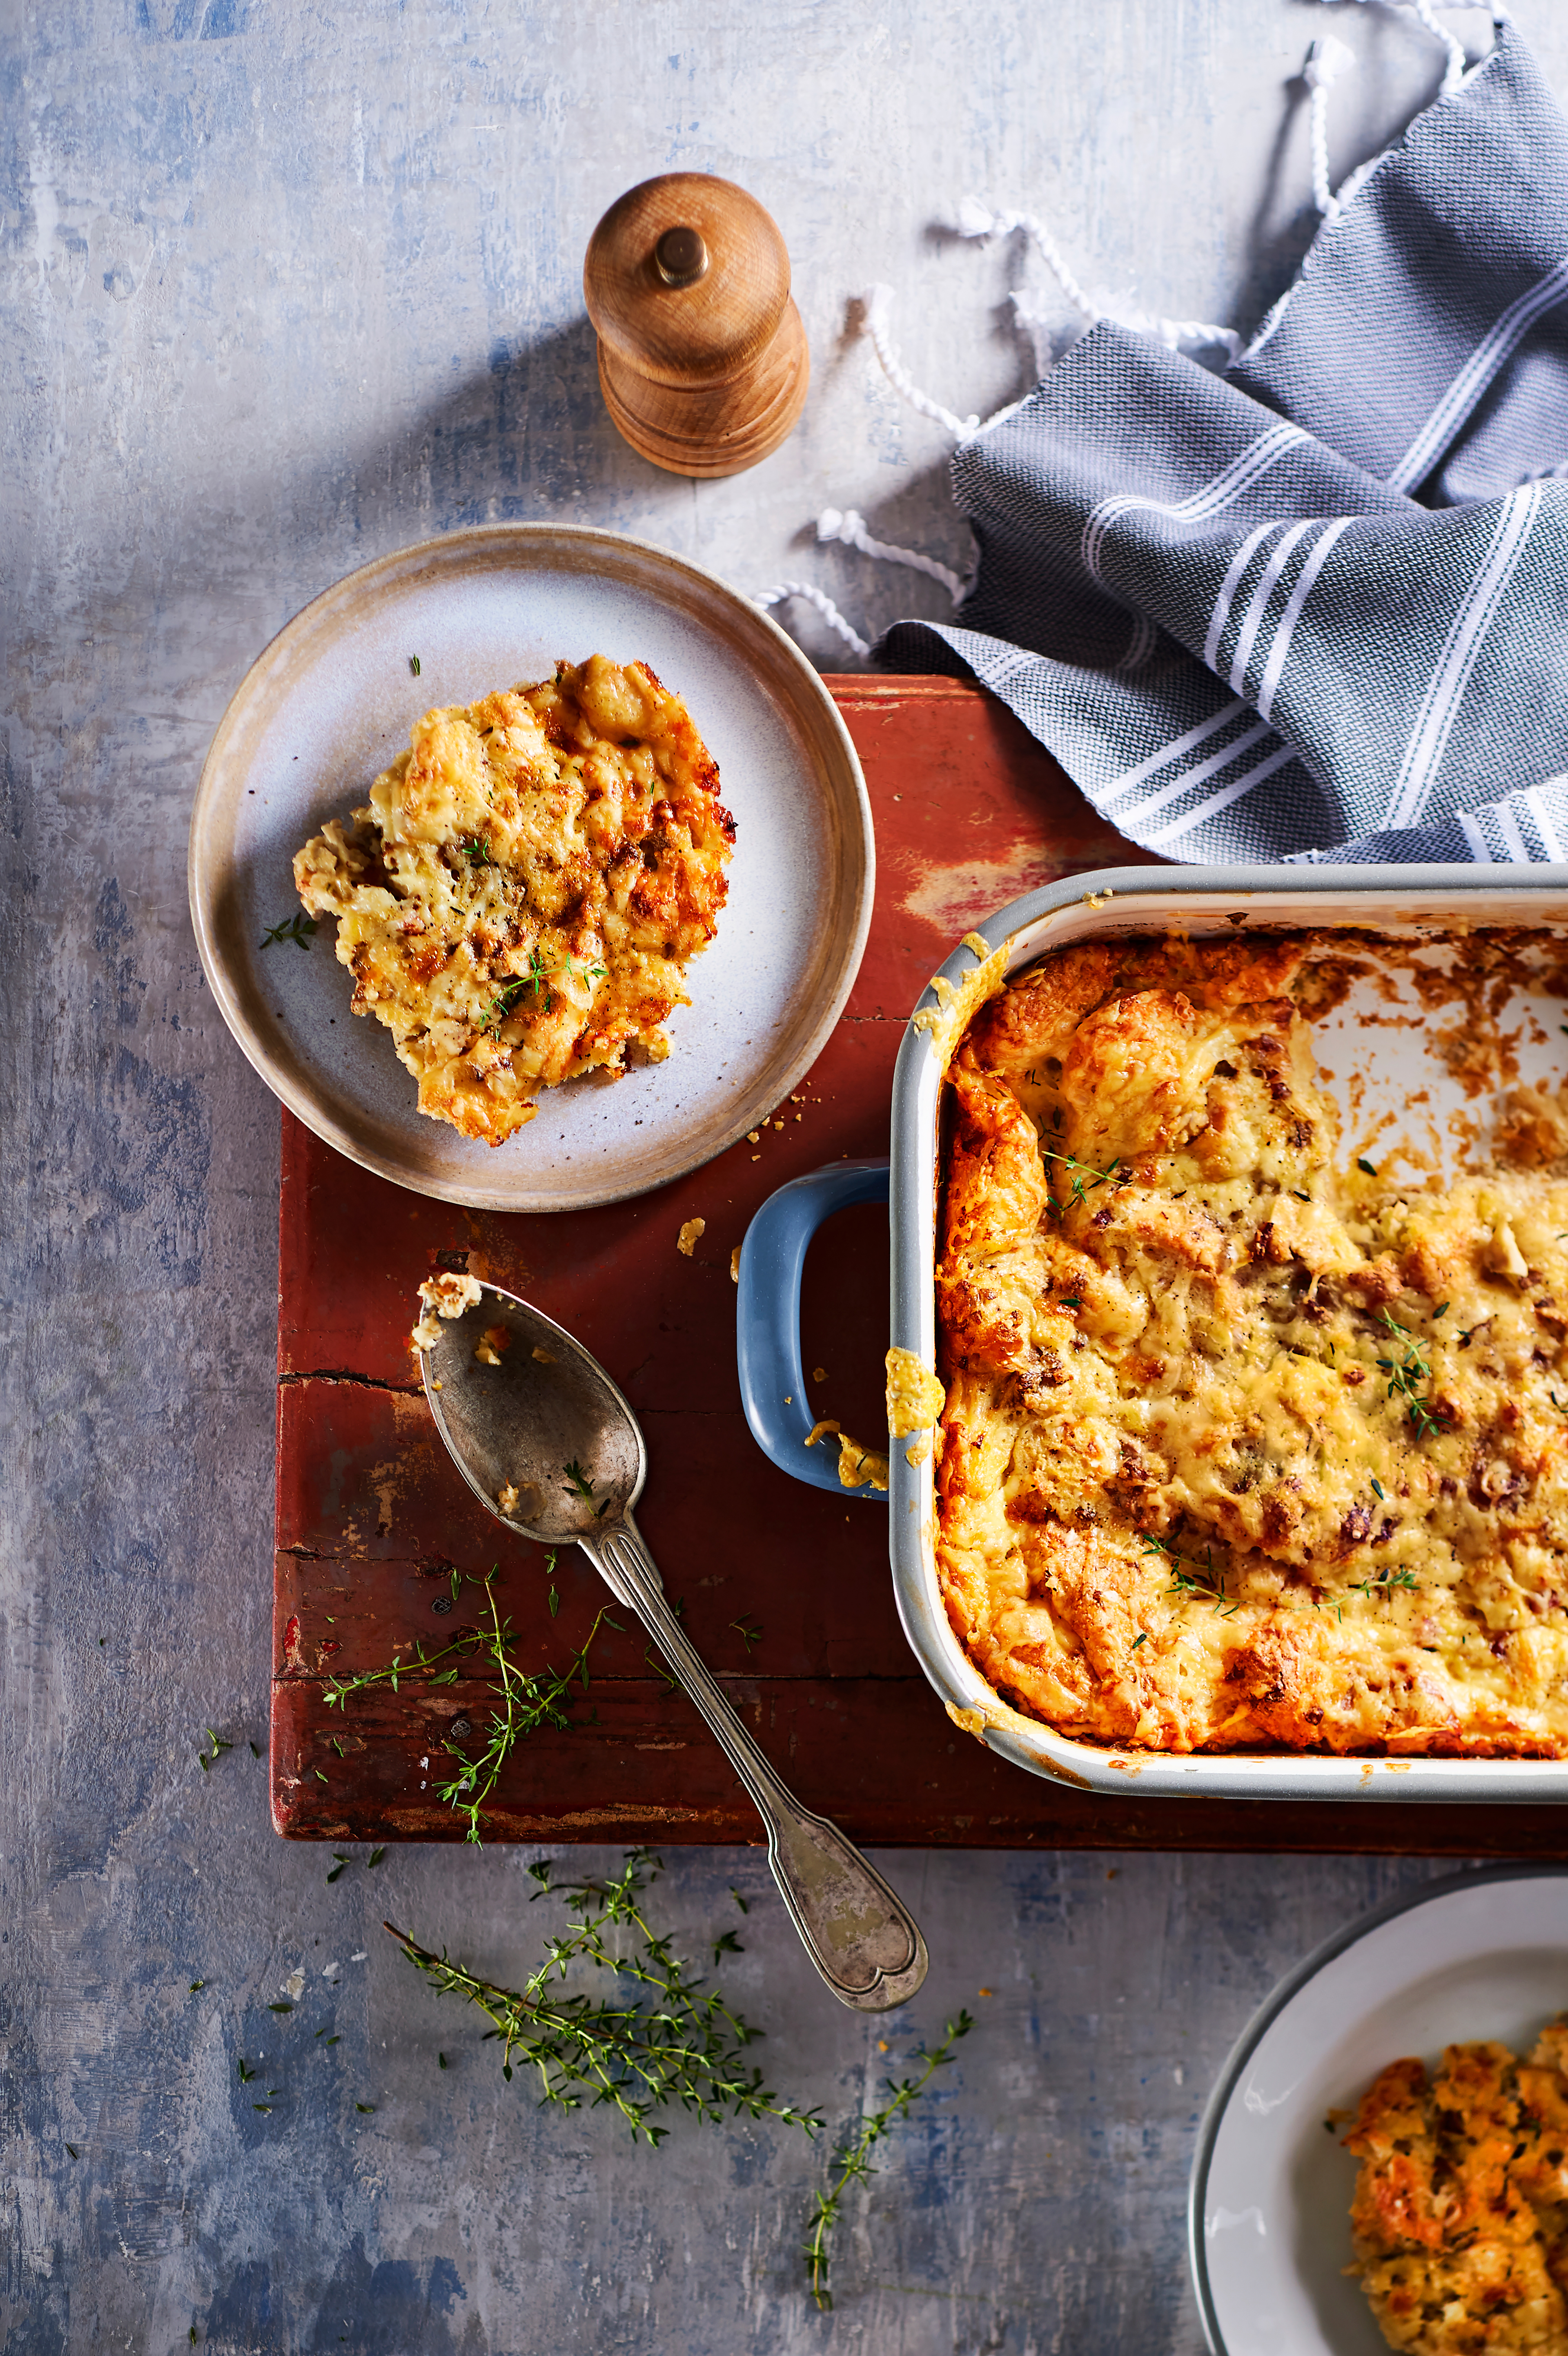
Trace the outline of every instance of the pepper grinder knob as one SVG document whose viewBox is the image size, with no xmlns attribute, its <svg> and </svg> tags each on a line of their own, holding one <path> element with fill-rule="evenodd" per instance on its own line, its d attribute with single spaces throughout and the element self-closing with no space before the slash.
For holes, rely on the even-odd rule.
<svg viewBox="0 0 1568 2356">
<path fill-rule="evenodd" d="M 739 186 L 709 174 L 673 173 L 646 181 L 622 196 L 601 220 L 588 245 L 583 277 L 586 306 L 599 339 L 599 380 L 611 418 L 630 445 L 658 466 L 687 477 L 713 477 L 738 473 L 760 461 L 783 443 L 801 414 L 809 380 L 809 356 L 799 314 L 790 296 L 790 260 L 777 227 L 763 208 Z"/>
</svg>

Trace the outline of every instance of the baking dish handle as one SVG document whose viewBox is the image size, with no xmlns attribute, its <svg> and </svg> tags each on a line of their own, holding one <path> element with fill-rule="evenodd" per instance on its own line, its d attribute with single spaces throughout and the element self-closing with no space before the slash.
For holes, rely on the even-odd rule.
<svg viewBox="0 0 1568 2356">
<path fill-rule="evenodd" d="M 741 1245 L 738 1276 L 737 1352 L 743 1409 L 753 1436 L 771 1462 L 794 1477 L 847 1498 L 856 1496 L 886 1503 L 885 1493 L 866 1485 L 850 1490 L 839 1483 L 838 1453 L 830 1435 L 816 1448 L 805 1447 L 814 1420 L 807 1400 L 800 1334 L 800 1297 L 805 1259 L 811 1238 L 826 1218 L 850 1205 L 888 1200 L 890 1165 L 884 1161 L 843 1161 L 793 1181 L 771 1195 L 752 1220 Z"/>
</svg>

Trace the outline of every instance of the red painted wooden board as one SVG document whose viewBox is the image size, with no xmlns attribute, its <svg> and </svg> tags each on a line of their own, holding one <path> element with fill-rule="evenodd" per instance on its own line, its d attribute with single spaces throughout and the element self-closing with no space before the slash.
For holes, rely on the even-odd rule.
<svg viewBox="0 0 1568 2356">
<path fill-rule="evenodd" d="M 452 1601 L 451 1569 L 490 1571 L 500 1609 L 524 1634 L 523 1666 L 565 1665 L 588 1633 L 604 1593 L 574 1547 L 556 1562 L 514 1538 L 472 1498 L 436 1439 L 408 1346 L 416 1285 L 438 1265 L 459 1265 L 528 1296 L 578 1334 L 625 1391 L 646 1432 L 651 1470 L 638 1519 L 693 1640 L 805 1801 L 866 1842 L 1405 1851 L 1462 1855 L 1568 1854 L 1568 1818 L 1541 1808 L 1346 1806 L 1100 1797 L 1023 1773 L 954 1728 L 904 1644 L 891 1592 L 884 1505 L 810 1489 L 775 1470 L 750 1440 L 737 1393 L 731 1254 L 765 1195 L 791 1177 L 841 1157 L 885 1152 L 891 1075 L 904 1023 L 928 977 L 968 925 L 1033 884 L 1136 857 L 999 703 L 950 680 L 846 678 L 830 681 L 864 763 L 878 831 L 878 894 L 867 955 L 843 1018 L 808 1079 L 758 1134 L 689 1177 L 629 1204 L 557 1216 L 505 1216 L 440 1205 L 359 1171 L 283 1113 L 281 1203 L 277 1528 L 271 1772 L 274 1823 L 286 1836 L 327 1839 L 461 1838 L 464 1826 L 437 1798 L 455 1728 L 482 1729 L 491 1707 L 483 1664 L 437 1689 L 417 1676 L 330 1709 L 325 1681 L 446 1644 L 476 1617 L 476 1588 Z M 537 1732 L 515 1751 L 487 1817 L 486 1837 L 563 1841 L 754 1841 L 756 1816 L 717 1747 L 632 1629 L 600 1632 L 571 1730 Z M 870 1206 L 840 1214 L 812 1248 L 802 1322 L 815 1407 L 868 1439 L 879 1427 L 887 1320 L 885 1214 Z M 707 1222 L 690 1259 L 675 1248 L 683 1221 Z"/>
</svg>

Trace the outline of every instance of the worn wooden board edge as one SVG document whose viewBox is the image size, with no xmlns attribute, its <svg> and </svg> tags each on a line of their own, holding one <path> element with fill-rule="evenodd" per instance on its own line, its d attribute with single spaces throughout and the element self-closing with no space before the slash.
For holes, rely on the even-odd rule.
<svg viewBox="0 0 1568 2356">
<path fill-rule="evenodd" d="M 1568 1859 L 1568 1812 L 1536 1807 L 1410 1806 L 1371 1802 L 1338 1807 L 1263 1801 L 1151 1801 L 1083 1794 L 1027 1775 L 945 1724 L 923 1679 L 726 1679 L 733 1699 L 807 1803 L 831 1814 L 857 1841 L 879 1847 L 943 1846 L 1374 1854 Z M 643 1680 L 595 1678 L 582 1707 L 597 1714 L 599 1739 L 587 1759 L 578 1732 L 544 1730 L 528 1738 L 485 1817 L 486 1840 L 756 1845 L 763 1836 L 754 1810 L 689 1706 L 652 1677 Z M 477 1725 L 490 1689 L 479 1676 L 432 1692 L 414 1686 L 329 1709 L 319 1678 L 283 1677 L 272 1688 L 275 1829 L 288 1838 L 325 1841 L 464 1840 L 464 1820 L 428 1797 L 453 1765 L 445 1746 L 454 1719 Z M 888 1768 L 876 1789 L 853 1789 L 835 1775 L 833 1726 L 900 1730 L 930 1706 L 929 1794 L 912 1800 L 891 1744 Z M 673 1805 L 623 1796 L 638 1751 L 691 1750 L 699 1768 L 698 1793 Z M 346 1796 L 334 1773 L 357 1754 L 356 1791 Z M 795 1740 L 809 1719 L 810 1747 Z"/>
</svg>

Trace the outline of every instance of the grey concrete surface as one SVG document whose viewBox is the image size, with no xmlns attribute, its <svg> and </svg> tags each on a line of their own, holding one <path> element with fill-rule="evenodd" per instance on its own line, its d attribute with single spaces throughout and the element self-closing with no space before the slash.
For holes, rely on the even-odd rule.
<svg viewBox="0 0 1568 2356">
<path fill-rule="evenodd" d="M 1015 251 L 959 245 L 933 224 L 965 191 L 1047 216 L 1083 278 L 1163 311 L 1252 323 L 1311 233 L 1300 58 L 1330 24 L 1363 62 L 1336 98 L 1336 172 L 1371 150 L 1435 88 L 1442 60 L 1406 19 L 1296 0 L 646 1 L 464 0 L 13 0 L 0 16 L 0 473 L 4 485 L 3 1278 L 5 1422 L 0 1570 L 0 2336 L 8 2351 L 1195 2351 L 1180 2219 L 1197 2115 L 1221 2054 L 1275 1976 L 1330 1927 L 1431 1867 L 1345 1860 L 922 1855 L 891 1859 L 932 1938 L 933 1978 L 888 2053 L 810 1981 L 752 1852 L 672 1856 L 662 1902 L 696 1943 L 738 1922 L 731 1885 L 752 1900 L 731 1978 L 778 2086 L 849 2123 L 906 2045 L 966 2001 L 981 2024 L 845 2222 L 832 2317 L 805 2299 L 796 2251 L 824 2157 L 781 2130 L 677 2128 L 657 2157 L 633 2148 L 602 2114 L 545 2115 L 379 1933 L 383 1913 L 504 1975 L 536 1950 L 519 1855 L 409 1848 L 325 1885 L 323 1855 L 271 1836 L 261 1763 L 268 1671 L 277 1118 L 203 991 L 185 906 L 184 831 L 201 757 L 229 694 L 265 639 L 315 592 L 357 562 L 423 534 L 489 516 L 579 519 L 656 538 L 752 590 L 805 573 L 866 626 L 942 607 L 940 589 L 810 545 L 819 508 L 858 504 L 879 531 L 963 562 L 939 431 L 897 405 L 846 324 L 850 298 L 886 278 L 911 369 L 950 406 L 987 410 L 1031 378 L 1004 297 L 1045 278 Z M 816 373 L 800 433 L 752 476 L 697 487 L 656 474 L 620 444 L 601 412 L 578 275 L 592 223 L 624 186 L 672 165 L 718 169 L 757 191 L 789 238 Z M 1560 86 L 1568 86 L 1568 15 L 1551 0 L 1518 0 L 1516 15 Z M 242 2054 L 280 2091 L 266 2115 L 237 2080 Z M 209 1724 L 236 1744 L 205 1774 L 196 1754 Z M 302 1972 L 295 2016 L 264 2009 Z M 843 667 L 811 616 L 805 642 Z"/>
</svg>

